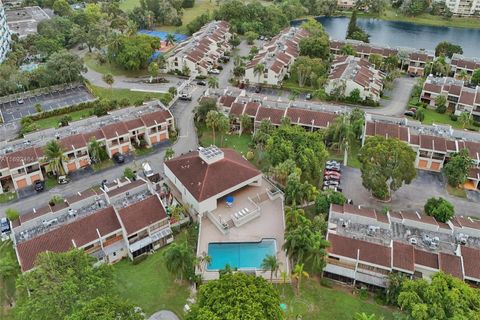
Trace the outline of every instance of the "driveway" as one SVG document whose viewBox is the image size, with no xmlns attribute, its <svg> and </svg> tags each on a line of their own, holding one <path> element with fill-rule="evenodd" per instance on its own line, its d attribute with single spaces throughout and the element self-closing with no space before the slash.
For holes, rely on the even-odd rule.
<svg viewBox="0 0 480 320">
<path fill-rule="evenodd" d="M 162 310 L 150 316 L 148 320 L 179 320 L 181 319 L 172 312 L 167 310 Z"/>
<path fill-rule="evenodd" d="M 408 103 L 409 97 L 410 99 L 411 92 L 417 81 L 417 78 L 407 77 L 402 77 L 394 80 L 393 88 L 390 92 L 385 92 L 389 99 L 387 100 L 383 98 L 380 102 L 380 107 L 371 112 L 387 115 L 403 115 Z"/>
<path fill-rule="evenodd" d="M 369 191 L 364 188 L 362 184 L 361 173 L 359 169 L 348 167 L 342 167 L 342 182 L 343 192 L 347 198 L 352 199 L 355 205 L 362 205 L 379 209 L 387 206 L 394 210 L 414 210 L 423 211 L 424 204 L 429 198 L 441 196 L 453 204 L 458 215 L 464 215 L 480 217 L 480 205 L 475 192 L 464 199 L 449 195 L 445 189 L 441 174 L 422 170 L 417 170 L 417 176 L 411 184 L 402 186 L 401 188 L 393 193 L 391 201 L 387 203 L 379 201 L 372 197 Z"/>
</svg>

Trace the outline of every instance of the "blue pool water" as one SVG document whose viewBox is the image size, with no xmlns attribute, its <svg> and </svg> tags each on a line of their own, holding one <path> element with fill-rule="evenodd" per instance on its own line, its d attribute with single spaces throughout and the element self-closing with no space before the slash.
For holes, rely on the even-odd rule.
<svg viewBox="0 0 480 320">
<path fill-rule="evenodd" d="M 276 255 L 276 241 L 273 239 L 264 239 L 260 242 L 230 243 L 210 243 L 208 246 L 208 254 L 211 258 L 211 262 L 207 269 L 210 270 L 219 270 L 224 269 L 227 264 L 233 269 L 237 268 L 240 269 L 244 269 L 261 268 L 262 262 L 266 255 Z"/>
<path fill-rule="evenodd" d="M 148 30 L 143 29 L 138 31 L 139 34 L 144 34 L 155 37 L 159 38 L 163 41 L 165 41 L 167 37 L 168 33 L 168 32 L 161 31 L 149 30 Z M 186 35 L 177 33 L 173 33 L 174 37 L 177 42 L 181 42 L 187 39 L 189 37 Z"/>
</svg>

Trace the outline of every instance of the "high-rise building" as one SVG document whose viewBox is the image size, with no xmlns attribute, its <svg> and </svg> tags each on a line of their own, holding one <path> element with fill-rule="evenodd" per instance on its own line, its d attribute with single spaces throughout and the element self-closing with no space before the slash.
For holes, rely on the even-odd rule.
<svg viewBox="0 0 480 320">
<path fill-rule="evenodd" d="M 1 0 L 0 1 L 0 63 L 2 63 L 5 59 L 6 55 L 10 48 L 11 36 L 10 31 L 7 25 L 6 15 L 5 13 L 4 6 Z"/>
<path fill-rule="evenodd" d="M 480 0 L 436 0 L 436 2 L 444 2 L 449 9 L 454 15 L 459 16 L 469 16 L 478 14 L 480 11 Z"/>
</svg>

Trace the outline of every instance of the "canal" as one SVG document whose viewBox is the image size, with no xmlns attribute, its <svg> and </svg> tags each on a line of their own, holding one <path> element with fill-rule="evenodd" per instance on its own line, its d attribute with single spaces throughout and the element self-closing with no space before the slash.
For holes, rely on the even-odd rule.
<svg viewBox="0 0 480 320">
<path fill-rule="evenodd" d="M 405 47 L 434 50 L 437 44 L 442 41 L 446 41 L 460 45 L 463 49 L 465 57 L 480 57 L 480 29 L 476 29 L 444 27 L 421 25 L 407 22 L 391 21 L 370 18 L 357 18 L 358 25 L 366 31 L 370 36 L 370 42 L 374 44 L 385 45 L 393 47 Z M 332 39 L 345 39 L 349 17 L 317 17 L 316 20 L 323 24 Z M 299 24 L 299 21 L 293 21 L 292 25 Z"/>
</svg>

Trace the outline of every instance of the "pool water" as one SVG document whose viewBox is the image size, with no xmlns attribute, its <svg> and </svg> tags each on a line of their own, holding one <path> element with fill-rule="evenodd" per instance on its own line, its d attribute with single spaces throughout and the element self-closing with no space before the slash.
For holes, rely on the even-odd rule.
<svg viewBox="0 0 480 320">
<path fill-rule="evenodd" d="M 207 269 L 210 270 L 219 270 L 224 269 L 227 264 L 233 269 L 237 268 L 240 269 L 251 269 L 256 268 L 260 270 L 263 259 L 268 255 L 276 255 L 276 243 L 275 239 L 264 239 L 259 242 L 224 243 L 210 243 L 208 246 L 208 254 L 211 258 L 211 262 Z"/>
</svg>

